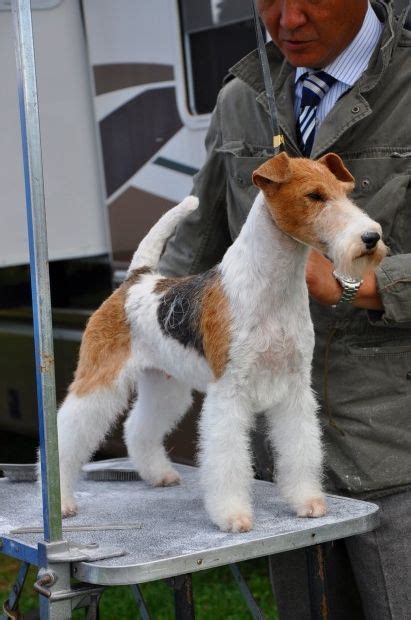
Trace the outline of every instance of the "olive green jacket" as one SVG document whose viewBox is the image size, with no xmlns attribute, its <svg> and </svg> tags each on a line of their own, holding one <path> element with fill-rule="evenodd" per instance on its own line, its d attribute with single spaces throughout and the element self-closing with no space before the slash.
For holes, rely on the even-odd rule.
<svg viewBox="0 0 411 620">
<path fill-rule="evenodd" d="M 332 308 L 312 303 L 312 314 L 316 335 L 316 346 L 313 365 L 313 384 L 321 405 L 320 415 L 323 423 L 329 487 L 339 491 L 361 494 L 411 485 L 411 197 L 410 186 L 411 164 L 411 61 L 410 56 L 411 34 L 382 2 L 373 5 L 384 26 L 381 43 L 370 61 L 370 66 L 353 88 L 340 99 L 322 123 L 315 138 L 312 157 L 316 158 L 330 151 L 338 152 L 357 181 L 353 196 L 354 201 L 382 225 L 385 241 L 392 251 L 377 271 L 378 286 L 385 312 L 373 313 L 347 306 Z M 257 52 L 252 52 L 230 70 L 235 77 L 220 92 L 206 141 L 208 157 L 204 166 L 195 178 L 193 191 L 200 199 L 200 208 L 184 221 L 169 241 L 160 265 L 164 273 L 180 275 L 199 272 L 218 262 L 228 246 L 240 231 L 257 191 L 251 181 L 251 172 L 272 155 L 271 139 L 266 97 Z M 287 152 L 301 157 L 296 136 L 293 100 L 294 94 L 294 70 L 271 43 L 267 47 L 277 102 L 279 123 L 285 136 Z"/>
</svg>

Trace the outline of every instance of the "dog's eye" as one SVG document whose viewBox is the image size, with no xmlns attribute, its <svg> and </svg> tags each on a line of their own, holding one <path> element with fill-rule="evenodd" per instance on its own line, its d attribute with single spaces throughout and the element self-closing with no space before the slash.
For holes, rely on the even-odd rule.
<svg viewBox="0 0 411 620">
<path fill-rule="evenodd" d="M 311 200 L 316 201 L 324 201 L 324 197 L 320 194 L 318 193 L 310 193 L 305 196 Z"/>
</svg>

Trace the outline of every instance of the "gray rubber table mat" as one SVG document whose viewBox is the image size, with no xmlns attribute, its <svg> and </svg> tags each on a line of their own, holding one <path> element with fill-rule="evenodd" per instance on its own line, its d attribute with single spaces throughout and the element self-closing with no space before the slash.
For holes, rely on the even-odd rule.
<svg viewBox="0 0 411 620">
<path fill-rule="evenodd" d="M 198 479 L 198 469 L 188 466 L 176 465 L 183 479 L 181 485 L 167 488 L 153 488 L 142 481 L 80 481 L 76 495 L 80 515 L 63 521 L 64 538 L 75 543 L 87 544 L 93 543 L 124 548 L 127 552 L 125 556 L 92 562 L 78 562 L 74 568 L 75 576 L 90 583 L 109 585 L 139 583 L 276 553 L 357 534 L 373 529 L 378 523 L 378 507 L 371 503 L 327 495 L 328 514 L 318 519 L 297 518 L 288 506 L 278 495 L 275 484 L 255 480 L 253 484 L 254 508 L 254 529 L 247 533 L 235 534 L 222 532 L 211 523 L 204 509 Z M 0 480 L 0 535 L 19 540 L 35 548 L 42 539 L 42 519 L 39 487 L 36 483 L 12 482 L 5 478 Z M 38 529 L 27 533 L 15 531 L 22 528 Z M 116 466 L 127 470 L 127 463 L 123 460 Z"/>
</svg>

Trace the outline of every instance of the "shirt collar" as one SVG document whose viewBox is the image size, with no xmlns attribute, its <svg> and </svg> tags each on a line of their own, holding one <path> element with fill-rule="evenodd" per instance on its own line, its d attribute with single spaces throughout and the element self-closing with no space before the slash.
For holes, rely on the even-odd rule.
<svg viewBox="0 0 411 620">
<path fill-rule="evenodd" d="M 368 8 L 361 28 L 354 39 L 344 51 L 333 61 L 328 65 L 321 69 L 331 75 L 337 80 L 345 84 L 350 87 L 357 81 L 367 68 L 373 52 L 380 38 L 383 27 L 369 1 Z M 295 82 L 304 74 L 312 72 L 313 69 L 302 67 L 296 67 Z"/>
</svg>

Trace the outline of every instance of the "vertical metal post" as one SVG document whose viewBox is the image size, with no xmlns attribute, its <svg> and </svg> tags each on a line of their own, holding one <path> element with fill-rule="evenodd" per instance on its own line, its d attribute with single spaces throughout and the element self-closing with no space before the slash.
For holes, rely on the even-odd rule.
<svg viewBox="0 0 411 620">
<path fill-rule="evenodd" d="M 325 544 L 318 544 L 306 548 L 305 553 L 306 553 L 309 591 L 311 614 L 311 620 L 329 620 L 329 613 L 327 585 L 325 558 Z"/>
<path fill-rule="evenodd" d="M 175 577 L 174 577 L 166 581 L 170 584 L 174 591 L 175 620 L 195 620 L 195 609 L 193 597 L 192 578 L 191 574 L 185 574 Z"/>
<path fill-rule="evenodd" d="M 48 263 L 48 252 L 39 120 L 33 37 L 30 0 L 13 0 L 12 4 L 15 32 L 15 45 L 18 81 L 18 93 L 21 129 L 30 261 L 37 390 L 40 443 L 44 533 L 45 541 L 52 542 L 62 539 L 56 410 L 53 341 Z"/>
</svg>

